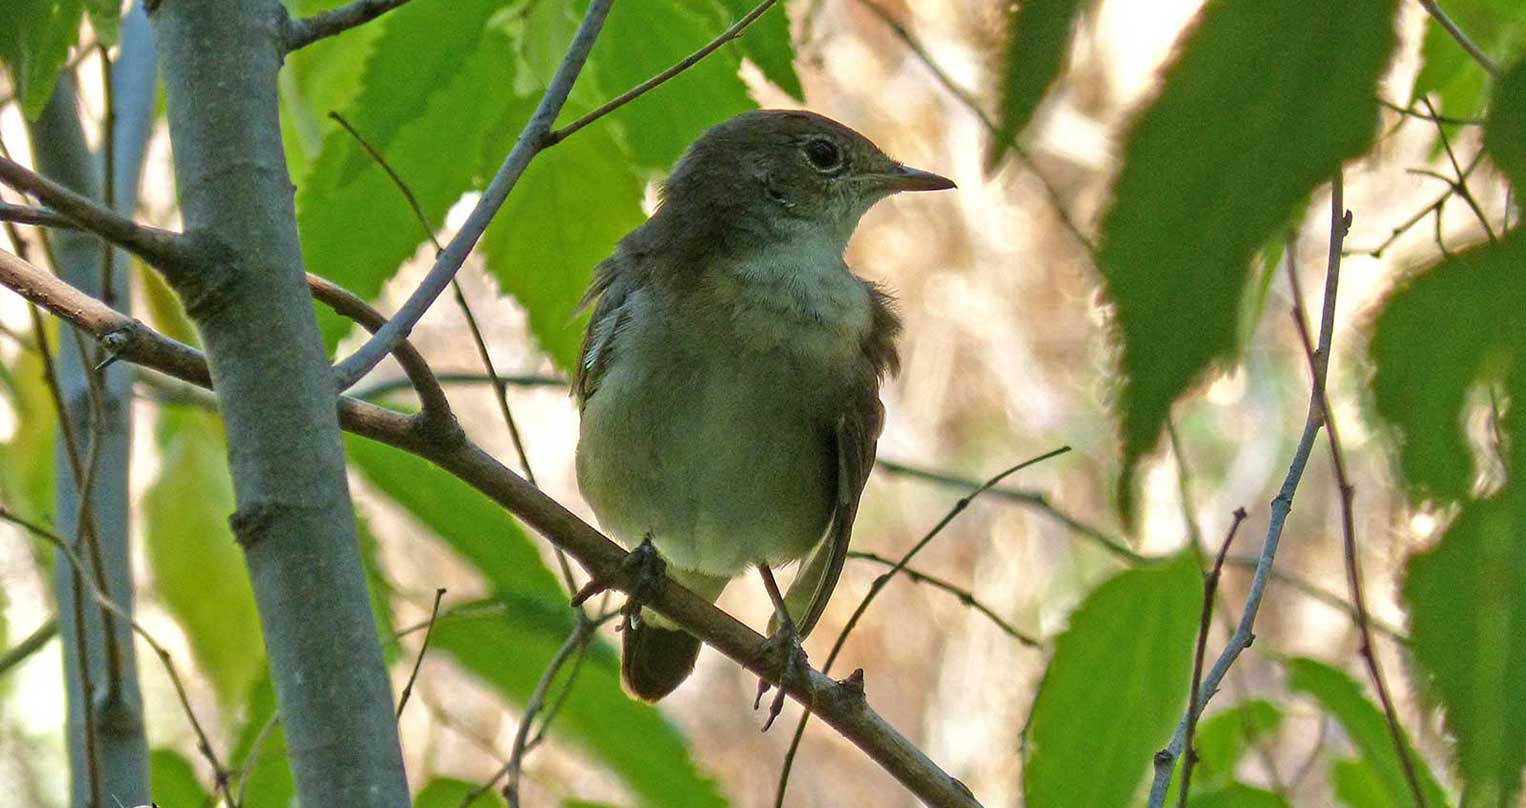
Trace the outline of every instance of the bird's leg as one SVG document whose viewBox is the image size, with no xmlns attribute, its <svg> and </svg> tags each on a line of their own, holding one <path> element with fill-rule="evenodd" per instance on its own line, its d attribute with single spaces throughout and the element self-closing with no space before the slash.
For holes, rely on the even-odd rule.
<svg viewBox="0 0 1526 808">
<path fill-rule="evenodd" d="M 784 683 L 792 676 L 803 676 L 807 666 L 807 656 L 803 649 L 800 636 L 793 621 L 788 612 L 781 592 L 768 565 L 759 563 L 758 567 L 776 614 L 778 629 L 766 640 L 761 649 L 761 655 L 769 657 L 780 657 L 778 669 L 779 689 L 770 706 L 768 717 L 762 729 L 766 733 L 782 710 L 786 694 Z M 771 686 L 766 678 L 760 677 L 754 708 L 758 710 L 762 698 Z"/>
<path fill-rule="evenodd" d="M 666 563 L 659 555 L 648 533 L 638 547 L 630 551 L 621 563 L 622 567 L 631 577 L 633 584 L 631 593 L 621 611 L 623 617 L 622 628 L 628 626 L 632 619 L 639 614 L 641 604 L 655 594 L 665 579 Z M 593 596 L 608 589 L 609 583 L 593 578 L 575 594 L 571 602 L 574 607 L 580 606 Z"/>
</svg>

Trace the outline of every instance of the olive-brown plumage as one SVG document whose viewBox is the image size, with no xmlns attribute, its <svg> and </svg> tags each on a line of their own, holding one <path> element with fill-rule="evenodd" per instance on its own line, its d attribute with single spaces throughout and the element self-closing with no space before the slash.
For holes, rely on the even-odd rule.
<svg viewBox="0 0 1526 808">
<path fill-rule="evenodd" d="M 815 625 L 837 581 L 884 417 L 878 394 L 881 378 L 897 368 L 894 341 L 900 327 L 886 292 L 852 274 L 841 257 L 859 219 L 875 202 L 896 191 L 950 188 L 946 178 L 901 166 L 852 129 L 810 112 L 758 111 L 738 116 L 707 131 L 677 163 L 652 218 L 620 241 L 614 255 L 599 265 L 587 299 L 592 311 L 573 389 L 583 415 L 576 463 L 580 488 L 606 530 L 630 548 L 650 537 L 672 577 L 702 597 L 715 600 L 729 581 L 755 565 L 764 568 L 805 560 L 783 603 L 802 637 Z M 690 673 L 699 649 L 698 641 L 647 609 L 623 635 L 622 679 L 635 695 L 652 701 L 669 693 Z"/>
</svg>

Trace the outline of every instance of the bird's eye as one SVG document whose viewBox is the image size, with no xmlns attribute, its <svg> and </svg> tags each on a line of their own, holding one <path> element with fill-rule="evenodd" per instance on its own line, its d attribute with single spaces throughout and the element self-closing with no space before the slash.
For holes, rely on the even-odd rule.
<svg viewBox="0 0 1526 808">
<path fill-rule="evenodd" d="M 804 147 L 804 152 L 807 158 L 816 169 L 823 172 L 831 172 L 842 167 L 842 155 L 838 147 L 830 141 L 822 139 L 809 141 Z"/>
</svg>

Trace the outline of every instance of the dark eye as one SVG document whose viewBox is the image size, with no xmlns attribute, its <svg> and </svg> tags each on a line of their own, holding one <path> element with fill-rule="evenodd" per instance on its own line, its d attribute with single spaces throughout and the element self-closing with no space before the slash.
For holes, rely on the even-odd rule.
<svg viewBox="0 0 1526 808">
<path fill-rule="evenodd" d="M 824 172 L 829 172 L 841 167 L 842 161 L 842 155 L 838 147 L 829 140 L 820 139 L 808 142 L 804 147 L 805 155 L 815 168 Z"/>
</svg>

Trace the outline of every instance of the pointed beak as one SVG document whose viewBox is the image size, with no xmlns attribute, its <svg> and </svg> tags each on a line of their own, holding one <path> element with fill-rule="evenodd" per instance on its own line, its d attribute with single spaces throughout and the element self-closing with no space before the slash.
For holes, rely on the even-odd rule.
<svg viewBox="0 0 1526 808">
<path fill-rule="evenodd" d="M 952 180 L 934 173 L 897 164 L 892 170 L 877 177 L 890 192 L 929 191 L 952 189 L 958 187 Z"/>
</svg>

